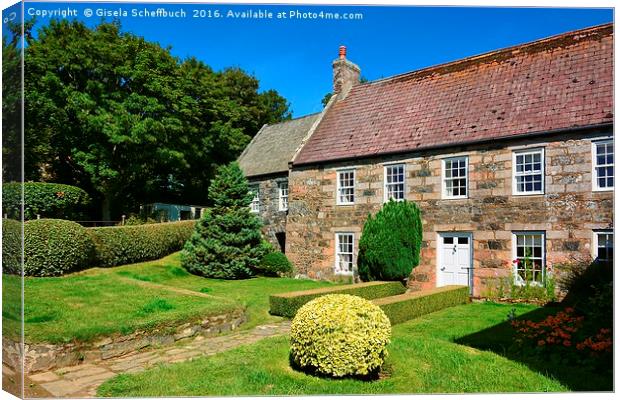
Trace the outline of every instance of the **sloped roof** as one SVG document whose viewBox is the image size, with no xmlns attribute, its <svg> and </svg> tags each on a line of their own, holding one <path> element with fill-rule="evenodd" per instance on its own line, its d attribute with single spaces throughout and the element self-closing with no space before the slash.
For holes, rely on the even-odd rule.
<svg viewBox="0 0 620 400">
<path fill-rule="evenodd" d="M 518 135 L 613 122 L 613 24 L 606 24 L 557 36 L 384 79 L 354 86 L 346 98 L 333 104 L 296 158 L 295 165 L 419 150 L 455 144 L 488 140 Z"/>
<path fill-rule="evenodd" d="M 284 172 L 288 172 L 288 164 L 292 159 L 295 153 L 312 126 L 321 115 L 318 113 L 270 125 L 264 125 L 252 140 L 238 159 L 241 168 L 246 176 L 250 177 Z"/>
</svg>

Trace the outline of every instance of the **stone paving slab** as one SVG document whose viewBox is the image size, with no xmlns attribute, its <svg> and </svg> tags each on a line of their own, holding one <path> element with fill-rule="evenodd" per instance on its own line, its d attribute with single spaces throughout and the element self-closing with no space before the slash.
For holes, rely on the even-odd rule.
<svg viewBox="0 0 620 400">
<path fill-rule="evenodd" d="M 290 331 L 290 321 L 283 321 L 278 323 L 255 327 L 251 330 L 245 331 L 237 331 L 228 335 L 209 337 L 197 336 L 167 347 L 146 350 L 123 355 L 119 357 L 62 368 L 52 371 L 31 375 L 29 378 L 38 383 L 54 397 L 96 397 L 96 390 L 105 381 L 121 373 L 136 373 L 160 363 L 169 364 L 188 361 L 199 357 L 212 355 L 244 345 L 251 344 L 268 337 L 286 334 Z"/>
<path fill-rule="evenodd" d="M 63 379 L 74 380 L 85 377 L 96 375 L 103 373 L 107 371 L 104 367 L 94 366 L 92 367 L 86 368 L 74 371 L 63 375 Z"/>
<path fill-rule="evenodd" d="M 79 390 L 79 388 L 76 388 L 70 381 L 62 380 L 46 383 L 40 385 L 49 392 L 52 396 L 57 397 L 69 397 L 69 395 Z"/>
<path fill-rule="evenodd" d="M 32 375 L 29 376 L 31 380 L 37 383 L 42 383 L 54 381 L 60 379 L 60 378 L 56 373 L 52 372 L 43 372 L 45 373 L 40 373 Z"/>
</svg>

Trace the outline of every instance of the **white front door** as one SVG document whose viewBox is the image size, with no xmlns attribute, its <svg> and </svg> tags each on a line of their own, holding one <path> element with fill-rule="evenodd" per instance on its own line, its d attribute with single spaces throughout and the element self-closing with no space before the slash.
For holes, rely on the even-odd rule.
<svg viewBox="0 0 620 400">
<path fill-rule="evenodd" d="M 455 233 L 442 233 L 438 235 L 438 253 L 437 276 L 437 286 L 456 285 L 461 285 L 470 286 L 472 267 L 472 238 L 470 233 Z"/>
</svg>

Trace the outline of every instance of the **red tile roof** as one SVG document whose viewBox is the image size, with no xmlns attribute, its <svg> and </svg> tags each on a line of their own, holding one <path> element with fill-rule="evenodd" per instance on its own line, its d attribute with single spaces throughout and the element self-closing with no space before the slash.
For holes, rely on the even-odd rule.
<svg viewBox="0 0 620 400">
<path fill-rule="evenodd" d="M 561 129 L 602 124 L 613 122 L 613 23 L 569 33 L 372 82 L 356 85 L 344 100 L 334 103 L 294 161 L 295 165 L 410 151 Z"/>
</svg>

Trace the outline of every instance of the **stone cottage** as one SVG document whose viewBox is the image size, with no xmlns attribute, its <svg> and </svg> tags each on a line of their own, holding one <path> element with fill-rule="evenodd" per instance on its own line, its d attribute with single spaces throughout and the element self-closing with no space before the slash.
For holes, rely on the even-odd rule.
<svg viewBox="0 0 620 400">
<path fill-rule="evenodd" d="M 321 115 L 311 117 L 295 135 L 297 144 L 311 123 L 317 124 L 290 164 L 288 179 L 288 216 L 286 224 L 286 254 L 300 272 L 316 279 L 355 274 L 358 241 L 368 213 L 376 213 L 388 199 L 415 201 L 422 210 L 424 231 L 420 266 L 416 267 L 409 281 L 411 288 L 421 289 L 450 284 L 469 285 L 474 295 L 481 295 L 496 278 L 508 278 L 522 283 L 525 275 L 522 266 L 526 258 L 533 266 L 532 279 L 540 283 L 554 264 L 576 257 L 611 258 L 613 251 L 613 200 L 614 178 L 613 118 L 613 24 L 609 24 L 568 33 L 371 82 L 359 83 L 360 68 L 346 59 L 346 50 L 341 48 L 340 57 L 333 64 L 334 95 Z M 244 168 L 265 193 L 258 201 L 269 196 L 276 205 L 276 182 L 286 182 L 285 159 L 294 153 L 292 143 L 281 157 L 281 141 L 273 136 Z M 294 121 L 270 128 L 282 133 Z M 272 224 L 282 230 L 285 215 Z M 260 141 L 267 131 L 261 132 L 254 141 Z"/>
<path fill-rule="evenodd" d="M 276 248 L 285 251 L 286 235 L 286 219 L 288 207 L 288 165 L 300 147 L 307 134 L 317 121 L 321 114 L 315 114 L 271 125 L 264 125 L 248 145 L 238 160 L 241 168 L 248 179 L 254 196 L 251 206 L 251 210 L 259 215 L 263 222 L 263 234 Z"/>
</svg>

